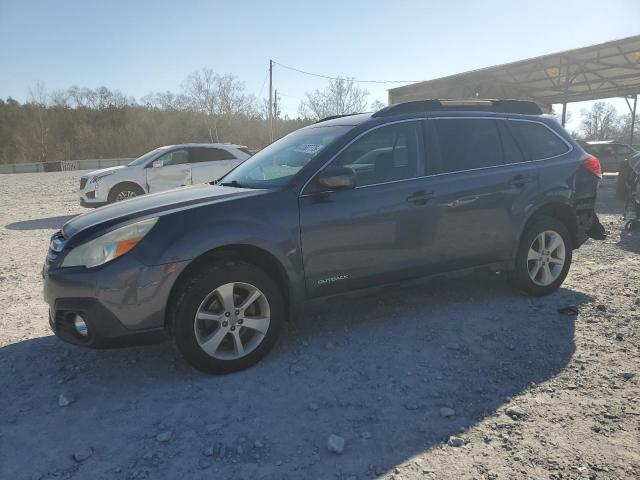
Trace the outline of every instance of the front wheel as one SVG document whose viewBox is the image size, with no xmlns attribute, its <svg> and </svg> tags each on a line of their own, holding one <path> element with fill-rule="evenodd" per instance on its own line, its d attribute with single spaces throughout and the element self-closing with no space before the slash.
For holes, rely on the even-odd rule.
<svg viewBox="0 0 640 480">
<path fill-rule="evenodd" d="M 145 193 L 139 186 L 133 184 L 125 183 L 114 186 L 111 191 L 108 198 L 108 203 L 113 203 L 122 201 L 142 195 Z"/>
<path fill-rule="evenodd" d="M 192 366 L 206 373 L 219 374 L 229 373 L 250 367 L 264 357 L 276 342 L 284 316 L 284 304 L 279 287 L 265 272 L 250 264 L 229 260 L 215 263 L 188 278 L 181 288 L 174 310 L 175 337 L 178 348 L 184 357 Z"/>
<path fill-rule="evenodd" d="M 568 274 L 572 258 L 571 236 L 563 223 L 552 217 L 541 216 L 531 221 L 523 233 L 516 257 L 515 274 L 515 279 L 520 289 L 529 295 L 536 296 L 548 295 L 558 289 Z"/>
</svg>

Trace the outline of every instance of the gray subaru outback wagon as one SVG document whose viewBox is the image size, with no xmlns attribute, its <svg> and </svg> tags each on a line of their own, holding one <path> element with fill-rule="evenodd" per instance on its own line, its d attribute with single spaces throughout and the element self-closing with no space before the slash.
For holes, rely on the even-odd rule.
<svg viewBox="0 0 640 480">
<path fill-rule="evenodd" d="M 560 287 L 570 268 L 573 253 L 588 237 L 603 238 L 604 232 L 594 212 L 597 185 L 601 174 L 598 159 L 586 153 L 555 121 L 530 102 L 476 99 L 469 101 L 432 100 L 393 105 L 377 112 L 325 119 L 287 135 L 250 158 L 215 184 L 182 188 L 107 206 L 74 218 L 53 235 L 43 271 L 45 297 L 50 307 L 49 325 L 62 340 L 89 347 L 119 346 L 173 337 L 187 361 L 204 372 L 223 373 L 240 370 L 257 362 L 273 347 L 285 319 L 295 317 L 301 304 L 307 300 L 421 277 L 482 267 L 512 273 L 516 287 L 531 295 L 546 295 Z"/>
</svg>

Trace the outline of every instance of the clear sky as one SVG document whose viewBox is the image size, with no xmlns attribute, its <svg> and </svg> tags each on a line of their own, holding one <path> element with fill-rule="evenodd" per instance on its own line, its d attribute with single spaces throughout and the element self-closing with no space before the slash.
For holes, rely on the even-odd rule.
<svg viewBox="0 0 640 480">
<path fill-rule="evenodd" d="M 233 73 L 243 80 L 249 92 L 265 97 L 267 93 L 266 76 L 269 58 L 310 72 L 367 79 L 394 80 L 424 80 L 619 38 L 640 34 L 640 0 L 524 1 L 400 1 L 332 1 L 179 1 L 0 0 L 0 98 L 12 97 L 24 101 L 30 87 L 40 80 L 51 90 L 77 85 L 94 88 L 103 85 L 138 98 L 152 91 L 179 91 L 182 80 L 191 72 L 206 66 L 220 73 Z M 326 81 L 275 67 L 274 86 L 282 94 L 283 112 L 295 115 L 300 98 L 309 90 L 326 86 Z M 363 85 L 375 99 L 386 102 L 388 85 Z M 581 105 L 573 106 L 574 120 Z M 620 111 L 627 106 L 617 101 Z"/>
</svg>

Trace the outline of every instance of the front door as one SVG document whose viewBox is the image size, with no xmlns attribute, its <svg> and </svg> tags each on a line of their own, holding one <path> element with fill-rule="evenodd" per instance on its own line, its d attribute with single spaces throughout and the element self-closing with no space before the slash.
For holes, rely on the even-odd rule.
<svg viewBox="0 0 640 480">
<path fill-rule="evenodd" d="M 146 168 L 147 176 L 147 182 L 150 193 L 154 193 L 191 184 L 191 165 L 189 162 L 189 151 L 185 148 L 169 151 L 155 160 Z"/>
<path fill-rule="evenodd" d="M 356 177 L 356 189 L 340 191 L 323 191 L 313 178 L 302 192 L 299 200 L 302 247 L 307 290 L 311 297 L 395 281 L 424 273 L 432 261 L 434 236 L 430 227 L 433 215 L 430 192 L 425 190 L 423 141 L 420 121 L 407 121 L 379 127 L 360 137 L 338 155 L 327 168 L 338 167 L 352 168 Z"/>
</svg>

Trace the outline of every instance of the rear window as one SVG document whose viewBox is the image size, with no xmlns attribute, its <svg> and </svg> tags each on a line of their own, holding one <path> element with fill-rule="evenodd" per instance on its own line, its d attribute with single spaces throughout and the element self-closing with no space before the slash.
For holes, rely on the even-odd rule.
<svg viewBox="0 0 640 480">
<path fill-rule="evenodd" d="M 554 157 L 566 153 L 569 149 L 566 143 L 561 140 L 558 135 L 542 124 L 528 121 L 511 121 L 510 124 L 519 135 L 528 151 L 530 152 L 532 160 L 536 160 Z"/>
</svg>

